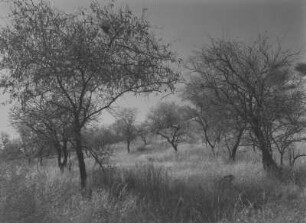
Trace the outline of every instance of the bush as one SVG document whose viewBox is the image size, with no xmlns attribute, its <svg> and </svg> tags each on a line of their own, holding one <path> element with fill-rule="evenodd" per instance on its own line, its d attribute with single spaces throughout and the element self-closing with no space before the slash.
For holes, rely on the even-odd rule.
<svg viewBox="0 0 306 223">
<path fill-rule="evenodd" d="M 36 196 L 36 188 L 34 182 L 29 182 L 27 178 L 27 174 L 28 170 L 22 166 L 18 166 L 14 163 L 10 163 L 10 165 L 1 165 L 1 191 L 0 214 L 0 222 L 28 223 L 38 222 L 42 222 L 47 220 L 46 212 L 40 201 Z"/>
</svg>

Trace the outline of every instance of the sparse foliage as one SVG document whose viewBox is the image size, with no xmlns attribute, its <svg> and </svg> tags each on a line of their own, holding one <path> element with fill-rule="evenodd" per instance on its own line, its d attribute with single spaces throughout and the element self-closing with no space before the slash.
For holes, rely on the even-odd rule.
<svg viewBox="0 0 306 223">
<path fill-rule="evenodd" d="M 281 145 L 284 145 L 283 140 L 289 143 L 299 140 L 304 128 L 303 124 L 304 108 L 304 94 L 301 87 L 302 79 L 291 69 L 294 54 L 283 50 L 280 45 L 275 47 L 270 44 L 267 38 L 259 37 L 253 44 L 249 45 L 242 42 L 221 40 L 212 40 L 211 45 L 199 51 L 190 60 L 189 68 L 195 73 L 192 82 L 197 88 L 200 95 L 214 107 L 223 108 L 223 114 L 229 113 L 221 121 L 225 119 L 226 123 L 240 124 L 238 129 L 245 129 L 247 135 L 252 142 L 262 153 L 262 162 L 265 169 L 275 169 L 277 165 L 273 157 L 273 151 Z M 220 112 L 214 112 L 209 115 L 216 115 L 216 121 L 220 116 Z"/>
<path fill-rule="evenodd" d="M 130 150 L 130 146 L 133 140 L 135 140 L 137 135 L 137 131 L 135 123 L 136 121 L 136 115 L 137 111 L 138 110 L 134 109 L 125 108 L 116 113 L 116 120 L 117 118 L 116 122 L 114 124 L 114 129 L 115 127 L 117 133 L 123 138 L 127 145 L 127 151 L 129 154 Z"/>
<path fill-rule="evenodd" d="M 59 110 L 63 110 L 71 116 L 72 133 L 79 165 L 81 184 L 81 188 L 85 190 L 87 177 L 83 151 L 84 141 L 81 134 L 86 125 L 97 118 L 100 114 L 125 93 L 130 92 L 135 93 L 149 92 L 172 88 L 179 75 L 170 68 L 175 59 L 173 53 L 169 50 L 169 46 L 157 40 L 151 30 L 151 26 L 144 16 L 138 17 L 133 14 L 129 8 L 116 8 L 113 3 L 104 6 L 96 2 L 92 2 L 89 9 L 79 11 L 73 14 L 68 14 L 55 9 L 46 0 L 35 3 L 33 1 L 13 0 L 10 23 L 0 31 L 0 44 L 2 79 L 2 85 L 9 94 L 23 104 L 27 104 L 33 100 L 42 100 Z"/>
<path fill-rule="evenodd" d="M 189 115 L 187 111 L 186 107 L 180 106 L 173 103 L 168 103 L 164 102 L 159 104 L 156 108 L 151 111 L 148 116 L 148 121 L 151 127 L 151 131 L 158 135 L 167 140 L 177 153 L 179 143 L 186 141 L 190 135 L 188 127 L 189 123 Z"/>
<path fill-rule="evenodd" d="M 148 143 L 149 138 L 150 134 L 150 127 L 148 122 L 144 122 L 142 123 L 136 127 L 137 129 L 137 136 L 139 136 L 143 142 L 145 147 Z"/>
<path fill-rule="evenodd" d="M 24 151 L 28 151 L 27 156 L 29 159 L 33 156 L 37 157 L 39 156 L 42 162 L 43 155 L 52 154 L 56 153 L 57 155 L 58 165 L 62 172 L 67 165 L 69 148 L 72 137 L 71 116 L 69 113 L 64 110 L 53 106 L 49 103 L 41 99 L 33 98 L 33 99 L 20 107 L 16 106 L 14 108 L 11 112 L 11 117 L 12 123 L 18 131 L 22 139 Z"/>
<path fill-rule="evenodd" d="M 0 151 L 0 158 L 4 160 L 5 161 L 14 160 L 22 158 L 24 158 L 24 154 L 22 150 L 22 145 L 19 139 L 10 139 L 8 134 L 7 133 L 3 133 L 1 134 L 4 138 L 5 136 L 5 142 L 3 145 L 3 146 Z"/>
<path fill-rule="evenodd" d="M 235 160 L 236 155 L 245 127 L 244 121 L 238 118 L 240 117 L 233 118 L 232 119 L 233 115 L 229 108 L 228 110 L 224 104 L 213 102 L 218 100 L 214 94 L 208 90 L 203 90 L 202 80 L 198 77 L 191 77 L 189 81 L 186 84 L 182 96 L 183 99 L 191 102 L 191 108 L 189 111 L 191 116 L 196 123 L 201 127 L 203 134 L 203 139 L 206 143 L 211 149 L 213 155 L 216 156 L 216 149 L 217 145 L 221 142 L 225 145 L 229 153 L 229 157 L 231 160 Z"/>
<path fill-rule="evenodd" d="M 86 150 L 94 159 L 96 163 L 97 164 L 103 169 L 105 164 L 108 164 L 109 159 L 112 154 L 113 150 L 112 145 L 117 142 L 113 132 L 109 129 L 107 128 L 101 127 L 99 128 L 92 128 L 88 129 L 82 134 L 85 140 L 84 139 L 84 144 L 86 148 Z"/>
</svg>

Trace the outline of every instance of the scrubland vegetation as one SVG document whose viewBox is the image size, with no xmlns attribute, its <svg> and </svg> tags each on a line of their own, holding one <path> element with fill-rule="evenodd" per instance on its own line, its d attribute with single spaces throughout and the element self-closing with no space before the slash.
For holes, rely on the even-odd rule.
<svg viewBox="0 0 306 223">
<path fill-rule="evenodd" d="M 266 174 L 262 168 L 259 154 L 254 155 L 252 151 L 241 152 L 237 154 L 237 161 L 233 163 L 227 161 L 227 157 L 222 154 L 217 158 L 213 158 L 208 150 L 203 150 L 203 145 L 197 144 L 183 144 L 179 153 L 174 153 L 172 149 L 164 143 L 155 143 L 142 152 L 135 150 L 127 155 L 124 145 L 118 144 L 109 166 L 103 169 L 95 168 L 90 170 L 89 176 L 92 193 L 91 199 L 82 198 L 78 188 L 78 171 L 76 165 L 72 170 L 61 173 L 54 160 L 45 160 L 42 166 L 30 166 L 25 162 L 19 161 L 1 162 L 1 208 L 0 221 L 4 223 L 9 222 L 72 222 L 76 223 L 105 222 L 272 222 L 305 222 L 306 192 L 304 188 L 306 184 L 305 163 L 300 162 L 294 171 L 288 171 L 286 180 L 282 181 Z M 233 182 L 223 188 L 218 188 L 218 183 L 222 177 L 231 174 L 235 176 Z M 93 166 L 93 161 L 86 159 L 89 169 Z"/>
<path fill-rule="evenodd" d="M 0 87 L 9 94 L 14 105 L 10 113 L 11 121 L 21 137 L 11 140 L 6 133 L 1 133 L 0 168 L 0 223 L 50 222 L 69 223 L 114 222 L 160 222 L 164 223 L 223 222 L 306 222 L 306 166 L 305 159 L 306 124 L 305 63 L 298 63 L 298 54 L 282 48 L 281 42 L 274 43 L 268 36 L 260 36 L 251 43 L 230 39 L 211 39 L 211 43 L 199 49 L 183 63 L 168 43 L 157 37 L 143 9 L 142 16 L 137 16 L 127 7 L 116 6 L 112 0 L 107 5 L 94 0 L 88 8 L 69 14 L 56 9 L 47 1 L 34 1 L 13 0 L 11 4 L 11 11 L 8 24 L 0 29 Z M 142 124 L 137 121 L 137 108 L 121 108 L 115 112 L 114 103 L 125 94 L 137 94 L 163 92 L 177 93 L 177 102 L 162 102 L 150 110 Z M 101 126 L 98 121 L 105 111 L 112 111 L 117 121 L 109 126 Z M 179 82 L 181 87 L 175 92 Z"/>
</svg>

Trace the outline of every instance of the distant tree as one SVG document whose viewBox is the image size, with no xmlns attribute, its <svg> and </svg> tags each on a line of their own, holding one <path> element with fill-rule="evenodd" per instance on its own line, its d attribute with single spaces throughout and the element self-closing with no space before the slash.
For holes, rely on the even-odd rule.
<svg viewBox="0 0 306 223">
<path fill-rule="evenodd" d="M 203 107 L 196 107 L 189 110 L 190 114 L 193 118 L 194 122 L 195 120 L 201 128 L 203 133 L 202 136 L 202 142 L 204 141 L 210 148 L 214 157 L 216 154 L 215 150 L 218 143 L 220 142 L 223 129 L 219 120 L 214 119 L 206 109 L 204 113 L 204 111 Z"/>
<path fill-rule="evenodd" d="M 134 109 L 125 108 L 116 113 L 116 119 L 117 119 L 114 125 L 115 128 L 117 133 L 123 138 L 127 145 L 127 150 L 129 154 L 130 151 L 130 145 L 132 142 L 132 141 L 136 139 L 137 133 L 136 124 L 135 126 L 136 119 L 136 115 L 137 111 L 138 110 Z"/>
<path fill-rule="evenodd" d="M 145 147 L 148 143 L 148 138 L 150 135 L 150 127 L 148 122 L 144 122 L 140 124 L 141 125 L 136 126 L 137 132 L 137 136 L 139 136 L 143 142 Z"/>
<path fill-rule="evenodd" d="M 251 45 L 232 40 L 228 41 L 224 40 L 212 40 L 211 45 L 198 51 L 190 60 L 189 67 L 194 73 L 195 82 L 198 83 L 199 94 L 206 96 L 208 91 L 210 97 L 207 98 L 213 106 L 221 107 L 231 115 L 224 115 L 226 122 L 240 124 L 253 143 L 262 152 L 262 161 L 264 169 L 269 170 L 278 170 L 277 165 L 273 157 L 273 151 L 283 142 L 284 136 L 290 136 L 291 140 L 299 140 L 303 131 L 303 116 L 305 115 L 304 100 L 305 96 L 302 87 L 302 78 L 291 69 L 293 62 L 293 54 L 288 51 L 283 51 L 280 45 L 275 47 L 269 43 L 268 39 L 260 37 Z M 220 118 L 220 112 L 214 112 L 210 115 L 216 114 Z"/>
<path fill-rule="evenodd" d="M 50 154 L 57 154 L 58 165 L 62 173 L 67 165 L 69 149 L 69 145 L 72 139 L 72 134 L 71 117 L 69 113 L 62 109 L 59 109 L 51 104 L 40 98 L 39 100 L 36 98 L 20 106 L 15 106 L 11 113 L 11 119 L 12 123 L 20 134 L 23 144 L 24 149 L 29 158 L 31 153 L 31 156 L 40 157 L 40 159 L 42 164 L 43 155 L 47 149 L 56 150 Z"/>
<path fill-rule="evenodd" d="M 1 132 L 1 140 L 2 146 L 4 149 L 9 142 L 10 141 L 9 134 L 5 132 Z"/>
<path fill-rule="evenodd" d="M 33 159 L 41 155 L 41 157 L 40 161 L 42 162 L 42 154 L 45 145 L 49 145 L 47 143 L 43 144 L 43 140 L 42 140 L 27 127 L 25 126 L 20 126 L 17 128 L 17 132 L 18 132 L 20 136 L 21 146 L 21 151 L 24 156 L 28 161 L 28 164 L 31 165 Z"/>
<path fill-rule="evenodd" d="M 7 160 L 5 161 L 14 160 L 25 158 L 22 152 L 22 146 L 20 141 L 17 137 L 17 139 L 10 139 L 10 138 L 8 134 L 3 132 L 2 134 L 1 132 L 1 137 L 5 142 L 3 145 L 3 146 L 0 151 L 0 159 Z"/>
<path fill-rule="evenodd" d="M 227 109 L 226 104 L 218 103 L 214 102 L 219 100 L 215 96 L 213 90 L 209 89 L 203 89 L 203 80 L 198 76 L 194 77 L 191 77 L 189 81 L 186 84 L 182 96 L 183 99 L 191 102 L 191 109 L 189 110 L 190 114 L 193 118 L 201 127 L 203 133 L 203 137 L 206 143 L 211 149 L 213 155 L 216 156 L 216 147 L 222 140 L 227 147 L 229 154 L 229 158 L 234 161 L 236 157 L 236 153 L 240 144 L 243 134 L 245 127 L 244 121 L 239 118 L 240 117 L 233 118 L 233 115 L 230 109 Z"/>
<path fill-rule="evenodd" d="M 179 143 L 186 141 L 190 134 L 188 129 L 189 123 L 189 116 L 186 108 L 182 106 L 177 105 L 174 103 L 170 103 L 162 102 L 148 114 L 147 120 L 151 127 L 151 131 L 167 140 L 167 141 L 173 148 L 177 153 Z"/>
<path fill-rule="evenodd" d="M 96 120 L 99 115 L 125 93 L 139 93 L 173 89 L 173 84 L 178 78 L 178 74 L 170 68 L 176 60 L 168 45 L 164 44 L 156 38 L 152 32 L 150 23 L 146 20 L 145 15 L 138 17 L 134 15 L 128 7 L 122 8 L 115 7 L 113 3 L 104 6 L 96 2 L 92 2 L 89 9 L 84 9 L 72 14 L 68 14 L 53 8 L 47 1 L 36 2 L 29 0 L 13 0 L 9 24 L 0 30 L 1 70 L 6 72 L 1 81 L 2 86 L 13 98 L 24 104 L 40 99 L 44 100 L 59 110 L 63 110 L 71 115 L 71 122 L 74 146 L 78 160 L 82 192 L 86 192 L 87 175 L 83 152 L 84 146 L 84 140 L 81 133 L 91 121 Z"/>
<path fill-rule="evenodd" d="M 226 126 L 226 131 L 223 131 L 223 135 L 221 137 L 223 140 L 227 149 L 229 155 L 229 159 L 232 161 L 234 161 L 236 160 L 236 156 L 238 149 L 241 144 L 241 143 L 244 138 L 244 134 L 246 131 L 246 124 L 242 121 L 243 122 L 239 122 L 238 120 L 235 120 L 234 123 L 232 123 Z"/>
</svg>

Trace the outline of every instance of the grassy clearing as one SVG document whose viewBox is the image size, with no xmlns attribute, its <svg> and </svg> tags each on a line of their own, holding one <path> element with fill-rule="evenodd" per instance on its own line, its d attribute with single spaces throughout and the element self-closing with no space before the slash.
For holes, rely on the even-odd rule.
<svg viewBox="0 0 306 223">
<path fill-rule="evenodd" d="M 306 199 L 305 182 L 305 169 L 302 165 L 293 173 L 288 171 L 288 181 L 283 183 L 265 174 L 262 170 L 258 157 L 247 154 L 240 154 L 244 158 L 235 163 L 228 163 L 224 157 L 214 158 L 207 152 L 203 152 L 202 145 L 182 145 L 177 154 L 163 144 L 154 144 L 161 147 L 156 150 L 152 146 L 145 152 L 137 151 L 127 155 L 124 148 L 118 150 L 112 161 L 112 167 L 105 170 L 93 170 L 89 175 L 90 183 L 93 189 L 93 195 L 91 200 L 82 199 L 78 190 L 78 175 L 77 168 L 72 172 L 61 174 L 57 167 L 48 165 L 42 168 L 30 167 L 25 163 L 18 162 L 2 163 L 0 170 L 1 191 L 0 202 L 0 223 L 10 223 L 61 222 L 65 223 L 126 222 L 185 222 L 287 222 L 305 222 Z M 233 184 L 221 189 L 218 185 L 219 180 L 224 176 L 230 174 L 235 176 Z M 88 162 L 89 166 L 93 165 Z"/>
</svg>

